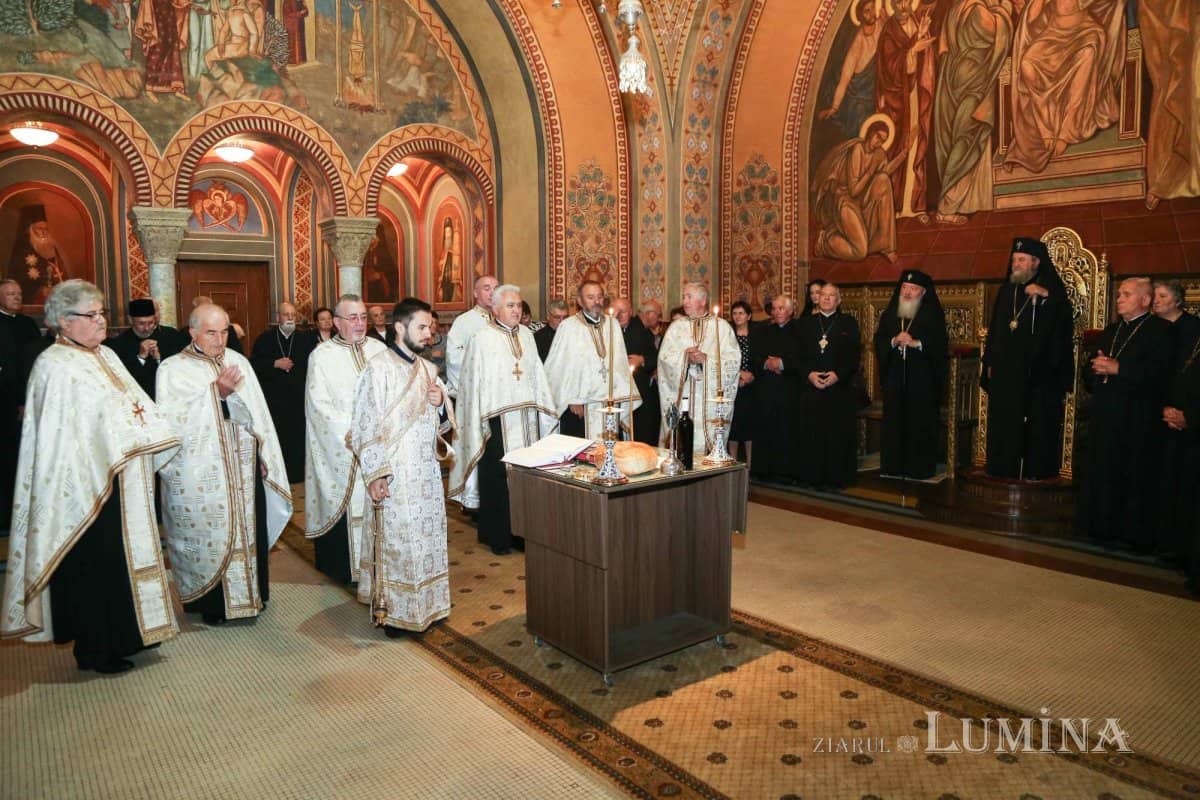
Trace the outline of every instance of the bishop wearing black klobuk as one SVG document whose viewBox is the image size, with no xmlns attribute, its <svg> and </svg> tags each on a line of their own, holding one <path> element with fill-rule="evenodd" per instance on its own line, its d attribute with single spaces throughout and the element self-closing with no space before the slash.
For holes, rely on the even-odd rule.
<svg viewBox="0 0 1200 800">
<path fill-rule="evenodd" d="M 1097 354 L 1084 369 L 1085 384 L 1091 395 L 1083 472 L 1076 533 L 1102 543 L 1126 546 L 1148 552 L 1154 545 L 1155 492 L 1161 457 L 1163 407 L 1171 368 L 1171 324 L 1150 312 L 1151 290 L 1149 279 L 1132 277 L 1120 283 L 1116 303 L 1119 319 L 1105 328 L 1099 339 Z"/>
<path fill-rule="evenodd" d="M 307 363 L 314 343 L 309 335 L 296 330 L 297 315 L 294 305 L 285 302 L 280 304 L 277 316 L 278 325 L 260 334 L 254 343 L 250 360 L 267 402 L 285 460 L 288 483 L 304 482 L 306 437 L 305 432 L 304 400 L 306 388 Z"/>
<path fill-rule="evenodd" d="M 936 468 L 939 437 L 939 411 L 944 387 L 948 341 L 944 311 L 938 299 L 932 278 L 921 270 L 907 270 L 901 274 L 891 300 L 880 319 L 874 342 L 884 400 L 881 451 L 881 473 L 886 476 L 926 479 L 933 476 Z"/>
<path fill-rule="evenodd" d="M 1064 396 L 1071 390 L 1074 376 L 1073 311 L 1064 286 L 1044 243 L 1036 238 L 1015 238 L 1009 265 L 1009 281 L 1000 287 L 995 301 L 984 352 L 980 386 L 988 393 L 987 474 L 993 477 L 1026 480 L 1043 480 L 1057 476 L 1060 467 Z"/>
<path fill-rule="evenodd" d="M 755 378 L 753 383 L 757 410 L 757 420 L 752 438 L 755 444 L 751 466 L 753 474 L 758 479 L 785 483 L 799 480 L 801 443 L 799 418 L 802 374 L 801 349 L 794 313 L 794 304 L 789 297 L 774 298 L 770 320 L 752 331 L 750 341 L 751 365 Z"/>
<path fill-rule="evenodd" d="M 1200 485 L 1200 356 L 1200 319 L 1183 309 L 1184 291 L 1178 280 L 1156 282 L 1154 289 L 1153 313 L 1170 323 L 1173 336 L 1173 356 L 1171 376 L 1163 412 L 1164 440 L 1161 477 L 1158 486 L 1157 549 L 1160 555 L 1178 565 L 1188 566 L 1197 518 L 1197 489 Z"/>
<path fill-rule="evenodd" d="M 131 300 L 128 309 L 131 326 L 116 337 L 107 340 L 103 343 L 113 350 L 126 368 L 152 400 L 155 396 L 155 382 L 158 366 L 162 360 L 181 352 L 185 343 L 185 335 L 176 328 L 159 323 L 154 301 L 146 298 Z"/>
<path fill-rule="evenodd" d="M 802 381 L 800 435 L 803 444 L 799 460 L 801 482 L 822 487 L 842 488 L 854 483 L 857 471 L 857 405 L 852 380 L 859 368 L 861 353 L 860 331 L 855 317 L 840 311 L 840 291 L 836 285 L 827 282 L 822 288 L 816 312 L 797 321 L 800 346 L 800 369 Z"/>
</svg>

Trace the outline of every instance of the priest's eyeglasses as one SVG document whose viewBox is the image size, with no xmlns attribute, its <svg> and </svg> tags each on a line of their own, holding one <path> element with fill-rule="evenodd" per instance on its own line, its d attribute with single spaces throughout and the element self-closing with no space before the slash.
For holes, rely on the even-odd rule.
<svg viewBox="0 0 1200 800">
<path fill-rule="evenodd" d="M 104 310 L 96 310 L 98 311 L 86 312 L 77 312 L 73 311 L 67 312 L 67 316 L 84 317 L 88 318 L 94 322 L 107 316 L 107 312 Z"/>
<path fill-rule="evenodd" d="M 356 314 L 354 315 L 335 315 L 337 318 L 354 322 L 364 322 L 369 320 L 369 314 Z"/>
</svg>

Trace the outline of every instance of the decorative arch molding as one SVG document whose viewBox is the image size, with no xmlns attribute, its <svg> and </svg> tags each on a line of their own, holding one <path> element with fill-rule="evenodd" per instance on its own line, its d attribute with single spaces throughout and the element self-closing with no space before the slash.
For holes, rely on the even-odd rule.
<svg viewBox="0 0 1200 800">
<path fill-rule="evenodd" d="M 168 145 L 157 167 L 163 191 L 158 198 L 160 205 L 184 206 L 192 179 L 201 157 L 222 139 L 238 134 L 263 134 L 291 142 L 309 156 L 325 178 L 332 201 L 334 216 L 347 216 L 363 207 L 361 191 L 350 195 L 353 172 L 341 147 L 331 135 L 309 117 L 289 107 L 269 102 L 256 101 L 225 103 L 198 114 L 182 127 Z"/>
<path fill-rule="evenodd" d="M 158 150 L 150 136 L 135 118 L 110 98 L 82 84 L 66 79 L 47 75 L 23 73 L 0 73 L 0 113 L 33 111 L 65 117 L 88 127 L 120 155 L 131 174 L 134 205 L 152 205 L 158 189 L 156 182 L 160 162 Z"/>
<path fill-rule="evenodd" d="M 380 189 L 388 171 L 393 165 L 410 156 L 440 156 L 460 165 L 475 179 L 487 204 L 494 205 L 496 197 L 495 186 L 490 169 L 490 159 L 485 163 L 479 148 L 458 132 L 441 126 L 417 125 L 403 128 L 393 132 L 380 139 L 367 154 L 353 180 L 355 185 L 362 185 L 363 213 L 368 216 L 377 208 Z"/>
<path fill-rule="evenodd" d="M 807 139 L 811 132 L 814 98 L 810 99 L 811 82 L 819 62 L 827 59 L 830 42 L 825 42 L 825 35 L 839 8 L 843 13 L 852 0 L 819 0 L 813 19 L 808 28 L 789 95 L 784 133 L 781 185 L 781 205 L 783 210 L 782 263 L 790 266 L 793 271 L 808 267 L 810 255 L 808 245 L 808 204 L 804 193 L 809 166 Z"/>
<path fill-rule="evenodd" d="M 617 70 L 607 37 L 594 7 L 589 3 L 582 3 L 581 8 L 599 59 L 610 102 L 616 147 L 617 165 L 617 245 L 616 262 L 617 282 L 616 291 L 618 297 L 628 297 L 632 286 L 631 241 L 631 223 L 633 199 L 631 195 L 630 134 L 626 122 L 624 103 L 620 91 Z M 567 270 L 563 269 L 562 284 L 554 284 L 558 297 L 570 297 L 577 287 L 566 285 Z M 613 45 L 619 46 L 619 42 L 614 33 Z"/>
<path fill-rule="evenodd" d="M 724 307 L 728 307 L 732 301 L 734 264 L 733 241 L 733 197 L 735 168 L 734 159 L 734 144 L 738 105 L 747 62 L 754 39 L 764 8 L 765 0 L 753 0 L 738 42 L 723 114 L 723 129 L 721 145 L 721 175 L 718 193 L 721 204 L 721 232 L 718 258 L 720 282 L 719 296 Z M 789 262 L 781 261 L 779 278 L 781 291 L 785 293 L 791 293 L 791 279 L 794 272 L 786 266 Z"/>
<path fill-rule="evenodd" d="M 507 18 L 512 34 L 519 46 L 521 59 L 527 69 L 536 94 L 546 163 L 545 171 L 546 209 L 545 252 L 547 269 L 563 269 L 566 262 L 566 217 L 565 204 L 554 199 L 566 197 L 566 174 L 564 140 L 561 117 L 548 64 L 529 19 L 521 5 L 521 0 L 494 0 Z"/>
</svg>

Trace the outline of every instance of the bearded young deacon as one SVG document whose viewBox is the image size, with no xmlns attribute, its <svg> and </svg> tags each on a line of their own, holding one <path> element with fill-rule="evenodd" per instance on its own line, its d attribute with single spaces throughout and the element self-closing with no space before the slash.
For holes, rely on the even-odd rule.
<svg viewBox="0 0 1200 800">
<path fill-rule="evenodd" d="M 879 322 L 874 343 L 884 400 L 881 451 L 881 473 L 886 476 L 924 479 L 932 477 L 936 469 L 939 437 L 938 427 L 948 348 L 948 338 L 944 313 L 930 276 L 920 270 L 907 270 L 901 274 L 892 297 Z"/>
<path fill-rule="evenodd" d="M 281 449 L 263 393 L 247 358 L 226 348 L 229 319 L 222 307 L 209 304 L 195 307 L 189 320 L 190 345 L 158 367 L 158 403 L 182 442 L 181 452 L 160 471 L 164 482 L 163 515 L 172 568 L 186 612 L 201 613 L 206 624 L 222 624 L 226 619 L 256 617 L 269 598 L 267 557 L 292 513 L 292 501 Z"/>
<path fill-rule="evenodd" d="M 623 425 L 628 425 L 630 413 L 627 401 L 631 394 L 630 375 L 624 336 L 613 316 L 605 313 L 605 289 L 599 282 L 588 280 L 578 286 L 579 312 L 560 323 L 544 366 L 560 417 L 560 432 L 566 435 L 597 439 L 603 431 L 603 411 L 611 397 L 622 410 Z M 634 404 L 640 407 L 641 397 L 634 391 Z"/>
<path fill-rule="evenodd" d="M 446 337 L 446 381 L 451 397 L 457 397 L 459 385 L 459 375 L 465 355 L 467 345 L 476 332 L 490 324 L 492 317 L 492 298 L 499 281 L 493 275 L 484 275 L 476 278 L 473 289 L 475 304 L 471 310 L 455 318 Z"/>
<path fill-rule="evenodd" d="M 681 401 L 687 398 L 691 416 L 695 422 L 693 447 L 696 452 L 707 452 L 712 446 L 712 421 L 717 413 L 714 404 L 722 388 L 724 398 L 732 404 L 736 396 L 740 371 L 740 349 L 733 329 L 728 322 L 710 313 L 707 288 L 702 283 L 690 282 L 683 285 L 683 308 L 685 317 L 672 322 L 663 338 L 659 352 L 658 373 L 661 406 L 665 414 L 671 405 L 681 408 Z M 695 397 L 690 396 L 689 383 L 695 387 Z M 721 357 L 718 365 L 718 348 Z M 667 430 L 664 422 L 662 430 Z"/>
<path fill-rule="evenodd" d="M 109 674 L 126 671 L 135 665 L 126 657 L 178 633 L 154 512 L 154 471 L 179 451 L 179 441 L 157 408 L 111 350 L 100 346 L 106 335 L 103 294 L 93 285 L 78 279 L 56 284 L 45 303 L 45 320 L 59 337 L 38 359 L 30 375 L 18 466 L 0 634 L 37 641 L 73 642 L 77 667 Z"/>
<path fill-rule="evenodd" d="M 147 298 L 139 298 L 131 301 L 128 307 L 130 327 L 114 338 L 106 340 L 104 344 L 116 352 L 125 367 L 149 396 L 154 399 L 157 367 L 162 360 L 178 353 L 184 345 L 186 337 L 174 327 L 160 324 L 155 301 Z"/>
<path fill-rule="evenodd" d="M 369 319 L 367 310 L 360 296 L 346 293 L 339 298 L 333 312 L 334 336 L 316 347 L 309 358 L 305 395 L 306 437 L 305 508 L 305 536 L 314 540 L 315 566 L 332 579 L 344 584 L 357 580 L 365 509 L 366 487 L 360 473 L 360 466 L 350 446 L 351 421 L 358 378 L 372 358 L 389 349 L 382 341 L 368 336 Z"/>
<path fill-rule="evenodd" d="M 358 600 L 383 612 L 381 619 L 387 635 L 394 638 L 404 631 L 418 632 L 450 614 L 446 512 L 438 453 L 438 442 L 453 429 L 453 415 L 435 366 L 422 356 L 433 339 L 431 306 L 410 296 L 396 305 L 392 315 L 394 330 L 387 351 L 372 359 L 364 369 L 354 396 L 350 443 L 359 460 L 369 499 L 358 581 Z"/>
<path fill-rule="evenodd" d="M 465 508 L 478 510 L 478 537 L 498 555 L 508 554 L 512 548 L 523 549 L 523 538 L 514 536 L 510 524 L 508 487 L 503 455 L 512 450 L 530 445 L 558 427 L 555 402 L 531 332 L 520 324 L 521 300 L 519 287 L 511 285 L 499 285 L 492 296 L 493 321 L 474 335 L 467 346 L 462 365 L 456 410 L 460 437 L 456 457 L 450 476 L 450 498 L 457 498 Z"/>
<path fill-rule="evenodd" d="M 1013 240 L 1008 281 L 997 292 L 983 358 L 981 385 L 988 395 L 987 474 L 995 477 L 1028 480 L 1043 480 L 1057 475 L 1061 464 L 1061 437 L 1065 395 L 1071 390 L 1074 377 L 1073 312 L 1063 284 L 1044 243 L 1035 238 L 1022 237 Z"/>
</svg>

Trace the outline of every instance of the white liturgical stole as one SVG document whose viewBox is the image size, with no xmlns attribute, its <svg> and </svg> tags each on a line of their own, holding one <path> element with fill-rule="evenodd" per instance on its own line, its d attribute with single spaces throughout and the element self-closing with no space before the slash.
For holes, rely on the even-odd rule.
<svg viewBox="0 0 1200 800">
<path fill-rule="evenodd" d="M 612 367 L 612 396 L 615 406 L 621 409 L 623 421 L 628 424 L 630 409 L 631 378 L 622 331 L 611 316 L 605 314 L 597 325 L 591 324 L 581 311 L 560 323 L 544 367 L 560 417 L 573 403 L 586 405 L 586 437 L 596 439 L 603 433 L 603 410 L 609 399 L 610 363 Z M 633 386 L 633 407 L 641 406 L 641 397 Z"/>
<path fill-rule="evenodd" d="M 679 406 L 681 397 L 689 396 L 689 375 L 694 379 L 695 395 L 689 401 L 690 413 L 694 421 L 694 451 L 706 452 L 712 447 L 713 421 L 716 417 L 715 403 L 719 387 L 723 386 L 724 398 L 732 404 L 737 392 L 741 353 L 733 328 L 725 320 L 708 315 L 700 318 L 677 320 L 671 324 L 663 338 L 659 352 L 658 375 L 661 406 L 664 416 L 662 428 L 664 440 L 668 434 L 664 418 L 670 404 Z M 686 350 L 696 345 L 707 357 L 706 363 L 689 365 L 686 360 Z M 720 364 L 718 368 L 717 338 L 718 330 L 720 338 Z M 724 419 L 728 424 L 731 413 L 731 406 Z"/>
</svg>

